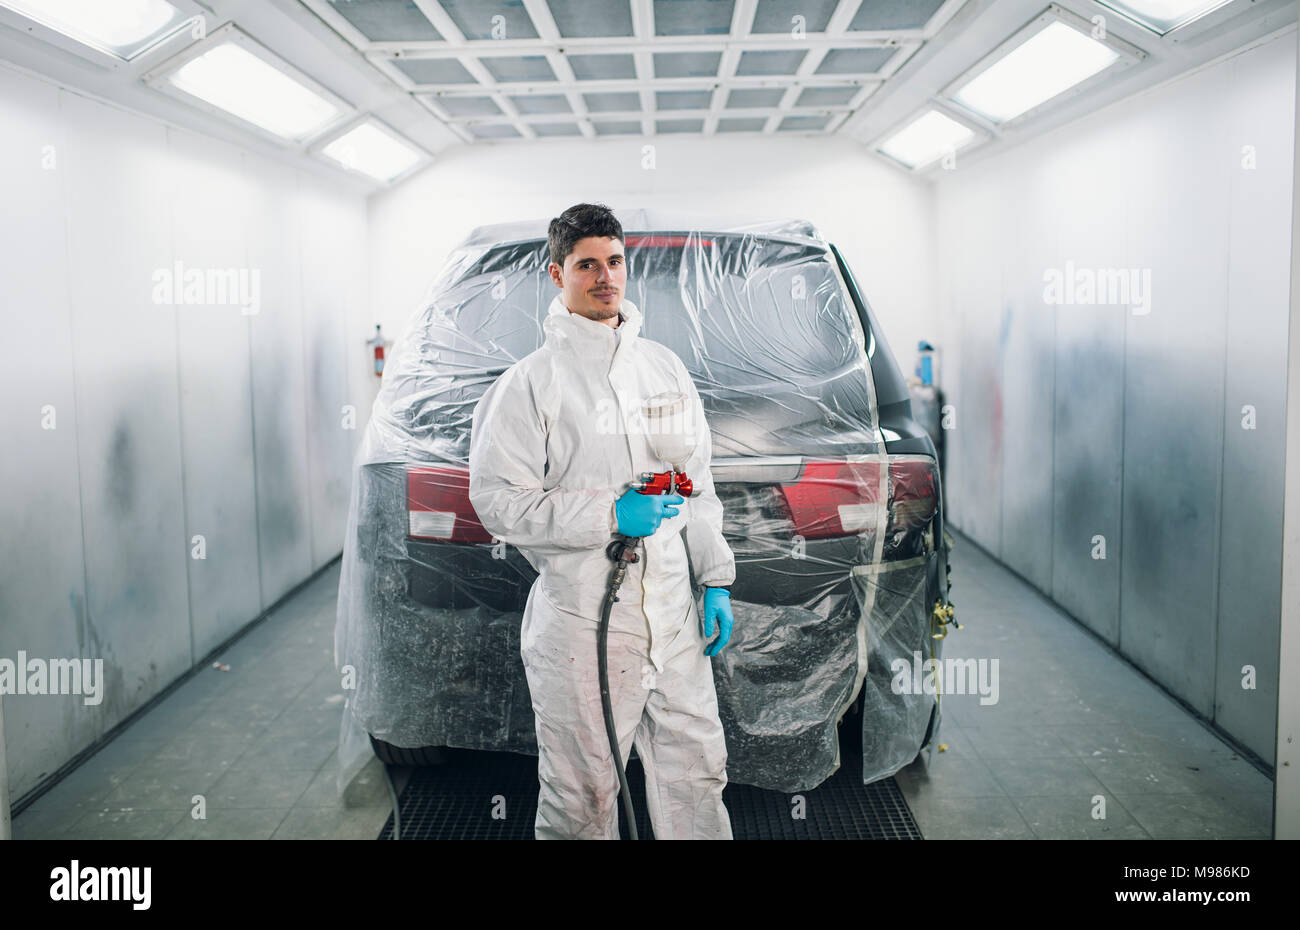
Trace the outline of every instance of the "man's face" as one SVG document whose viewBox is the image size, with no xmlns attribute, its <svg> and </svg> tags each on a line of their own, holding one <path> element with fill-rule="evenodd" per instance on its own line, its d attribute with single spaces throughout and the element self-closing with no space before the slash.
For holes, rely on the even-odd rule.
<svg viewBox="0 0 1300 930">
<path fill-rule="evenodd" d="M 612 237 L 586 237 L 577 242 L 572 252 L 566 257 L 563 268 L 552 262 L 548 268 L 553 280 L 562 290 L 562 300 L 570 311 L 614 327 L 618 326 L 618 313 L 626 286 L 626 265 L 622 241 Z"/>
</svg>

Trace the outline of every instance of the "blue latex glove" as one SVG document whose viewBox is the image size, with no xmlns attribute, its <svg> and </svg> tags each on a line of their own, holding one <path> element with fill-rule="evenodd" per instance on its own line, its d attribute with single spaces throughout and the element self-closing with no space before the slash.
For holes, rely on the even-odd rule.
<svg viewBox="0 0 1300 930">
<path fill-rule="evenodd" d="M 726 646 L 730 638 L 734 621 L 729 593 L 726 589 L 709 587 L 704 592 L 704 633 L 706 640 L 714 636 L 716 620 L 718 631 L 718 639 L 704 651 L 706 656 L 715 656 Z"/>
<path fill-rule="evenodd" d="M 616 515 L 619 534 L 631 537 L 646 537 L 652 535 L 658 528 L 663 519 L 677 515 L 679 511 L 677 506 L 685 502 L 681 495 L 645 495 L 632 488 L 616 500 Z"/>
</svg>

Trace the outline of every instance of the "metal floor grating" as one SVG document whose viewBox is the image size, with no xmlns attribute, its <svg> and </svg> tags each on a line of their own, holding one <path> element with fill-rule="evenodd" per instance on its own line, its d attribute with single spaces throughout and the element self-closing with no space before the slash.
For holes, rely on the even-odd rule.
<svg viewBox="0 0 1300 930">
<path fill-rule="evenodd" d="M 536 757 L 509 753 L 454 750 L 446 765 L 417 768 L 400 796 L 402 839 L 532 839 L 538 788 Z M 861 759 L 844 746 L 841 769 L 816 789 L 803 792 L 805 819 L 793 819 L 791 795 L 740 785 L 729 785 L 723 790 L 735 839 L 923 839 L 893 777 L 866 786 L 860 785 Z M 627 768 L 641 837 L 652 837 L 644 796 L 644 776 L 639 760 L 633 759 Z M 504 819 L 493 819 L 494 801 L 497 796 L 504 798 Z M 391 839 L 393 821 L 390 815 L 378 838 Z M 620 835 L 627 835 L 620 810 Z"/>
</svg>

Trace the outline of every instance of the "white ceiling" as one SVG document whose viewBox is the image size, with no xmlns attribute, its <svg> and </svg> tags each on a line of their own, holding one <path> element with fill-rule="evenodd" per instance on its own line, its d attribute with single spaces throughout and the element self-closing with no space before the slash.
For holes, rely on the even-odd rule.
<svg viewBox="0 0 1300 930">
<path fill-rule="evenodd" d="M 941 29 L 966 0 L 521 0 L 300 0 L 398 86 L 418 100 L 467 143 L 613 135 L 832 133 Z"/>
<path fill-rule="evenodd" d="M 868 146 L 940 98 L 940 91 L 1050 6 L 1047 0 L 190 0 L 207 15 L 209 33 L 229 21 L 349 104 L 356 115 L 372 114 L 433 156 L 452 146 L 735 134 L 760 140 L 779 135 L 844 135 Z M 962 158 L 968 164 L 1188 71 L 1296 23 L 1296 0 L 1235 0 L 1202 22 L 1160 38 L 1092 0 L 1060 0 L 1060 7 L 1088 20 L 1103 14 L 1108 32 L 1145 52 L 1140 64 L 1046 106 L 1015 127 L 990 127 L 985 144 Z M 191 39 L 179 34 L 131 63 L 98 65 L 0 22 L 0 58 L 74 89 L 239 144 L 367 191 L 377 186 L 310 156 L 319 138 L 295 145 L 274 143 L 236 122 L 219 118 L 143 84 L 142 76 L 185 48 Z"/>
</svg>

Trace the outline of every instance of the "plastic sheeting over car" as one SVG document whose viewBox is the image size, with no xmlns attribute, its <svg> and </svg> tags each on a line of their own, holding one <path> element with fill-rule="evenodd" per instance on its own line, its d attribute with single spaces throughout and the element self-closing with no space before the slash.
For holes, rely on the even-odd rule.
<svg viewBox="0 0 1300 930">
<path fill-rule="evenodd" d="M 889 456 L 879 426 L 868 352 L 877 350 L 825 240 L 807 221 L 689 220 L 642 211 L 622 211 L 628 274 L 626 297 L 644 313 L 642 336 L 669 346 L 683 360 L 701 395 L 713 437 L 713 473 L 737 567 L 733 642 L 713 662 L 731 781 L 787 792 L 812 789 L 839 767 L 837 721 L 861 693 L 865 781 L 888 776 L 913 759 L 927 732 L 935 697 L 893 685 L 898 662 L 934 656 L 928 590 L 934 585 L 937 474 L 922 456 Z M 534 720 L 519 650 L 521 613 L 535 572 L 519 552 L 489 538 L 468 502 L 469 433 L 475 404 L 501 372 L 542 344 L 542 321 L 557 290 L 547 271 L 546 220 L 477 228 L 448 261 L 394 346 L 355 463 L 339 593 L 335 657 L 349 695 L 340 740 L 340 789 L 371 756 L 367 735 L 399 747 L 443 746 L 536 753 Z"/>
</svg>

